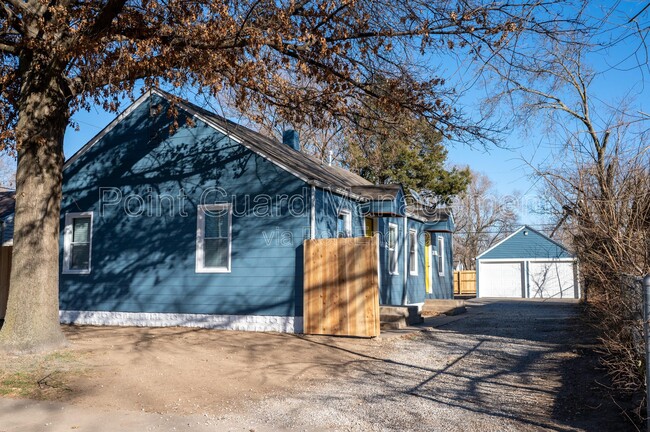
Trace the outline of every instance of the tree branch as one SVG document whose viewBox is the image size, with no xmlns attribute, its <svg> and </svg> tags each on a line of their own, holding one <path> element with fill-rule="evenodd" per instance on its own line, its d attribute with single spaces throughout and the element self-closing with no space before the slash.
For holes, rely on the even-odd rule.
<svg viewBox="0 0 650 432">
<path fill-rule="evenodd" d="M 3 7 L 7 4 L 11 5 L 14 9 L 24 12 L 32 8 L 34 3 L 37 3 L 33 1 L 28 2 L 20 0 L 2 0 L 3 2 Z"/>
<path fill-rule="evenodd" d="M 9 44 L 0 42 L 0 51 L 7 54 L 11 54 L 13 55 L 17 54 L 18 50 L 17 50 L 16 46 Z"/>
<path fill-rule="evenodd" d="M 105 32 L 111 26 L 112 22 L 120 13 L 122 11 L 127 0 L 109 0 L 103 8 L 96 18 L 94 23 L 87 32 L 89 36 L 93 37 Z"/>
</svg>

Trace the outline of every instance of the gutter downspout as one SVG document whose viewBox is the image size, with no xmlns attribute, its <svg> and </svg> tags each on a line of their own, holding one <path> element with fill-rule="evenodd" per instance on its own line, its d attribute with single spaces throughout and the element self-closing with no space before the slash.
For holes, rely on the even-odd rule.
<svg viewBox="0 0 650 432">
<path fill-rule="evenodd" d="M 403 261 L 404 261 L 403 291 L 402 302 L 403 306 L 408 304 L 407 288 L 408 276 L 407 270 L 408 264 L 407 244 L 408 238 L 408 219 L 406 215 L 404 215 L 404 224 L 403 242 L 402 249 L 404 257 Z"/>
</svg>

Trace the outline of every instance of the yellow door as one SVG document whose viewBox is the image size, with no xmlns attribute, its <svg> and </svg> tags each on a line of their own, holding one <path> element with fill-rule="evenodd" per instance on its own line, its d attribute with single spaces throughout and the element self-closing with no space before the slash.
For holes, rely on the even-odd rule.
<svg viewBox="0 0 650 432">
<path fill-rule="evenodd" d="M 375 230 L 376 232 L 374 225 L 374 219 L 370 217 L 366 217 L 364 221 L 365 223 L 365 237 L 373 237 Z"/>
<path fill-rule="evenodd" d="M 432 289 L 431 284 L 432 284 L 431 275 L 431 234 L 427 231 L 425 234 L 425 290 L 427 294 L 432 293 Z"/>
</svg>

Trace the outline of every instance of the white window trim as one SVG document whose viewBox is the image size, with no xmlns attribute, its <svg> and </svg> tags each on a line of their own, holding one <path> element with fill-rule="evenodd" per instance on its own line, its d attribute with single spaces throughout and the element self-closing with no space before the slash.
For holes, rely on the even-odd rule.
<svg viewBox="0 0 650 432">
<path fill-rule="evenodd" d="M 351 212 L 348 210 L 343 210 L 339 211 L 338 216 L 342 216 L 343 216 L 344 224 L 344 231 L 345 229 L 344 236 L 345 238 L 349 238 L 352 237 L 352 229 Z M 339 233 L 338 230 L 338 217 L 337 218 L 337 238 Z"/>
<path fill-rule="evenodd" d="M 90 274 L 92 267 L 92 250 L 93 228 L 93 211 L 89 212 L 76 212 L 66 213 L 65 217 L 64 238 L 64 249 L 62 274 Z M 88 269 L 84 269 L 80 270 L 70 269 L 71 259 L 71 252 L 73 229 L 73 220 L 79 218 L 85 218 L 90 216 L 89 239 L 89 256 Z"/>
<path fill-rule="evenodd" d="M 417 230 L 413 229 L 409 229 L 409 275 L 414 276 L 418 276 L 418 266 L 419 268 L 418 257 L 419 254 L 418 249 L 418 240 Z M 413 257 L 411 257 L 411 251 L 410 247 L 413 245 L 410 243 L 414 243 L 414 252 L 415 252 Z M 412 262 L 415 262 L 414 270 L 411 268 Z"/>
<path fill-rule="evenodd" d="M 437 248 L 438 252 L 437 256 L 438 262 L 438 272 L 439 276 L 445 276 L 445 241 L 444 237 L 438 236 L 437 239 Z M 439 264 L 442 263 L 442 265 Z"/>
<path fill-rule="evenodd" d="M 388 234 L 387 249 L 389 253 L 389 258 L 388 262 L 389 268 L 389 275 L 399 275 L 399 232 L 398 225 L 394 223 L 389 222 L 388 224 L 389 230 Z M 394 227 L 395 233 L 395 246 L 392 250 L 390 247 L 390 232 Z M 395 258 L 396 267 L 393 272 L 392 264 L 393 260 L 392 259 L 391 254 L 396 254 L 396 260 Z"/>
<path fill-rule="evenodd" d="M 197 208 L 197 224 L 196 247 L 196 264 L 195 273 L 231 273 L 231 267 L 232 235 L 232 206 L 228 203 L 223 203 L 219 204 L 213 204 L 199 205 Z M 205 267 L 204 262 L 205 257 L 204 252 L 205 222 L 205 215 L 206 211 L 220 210 L 221 209 L 227 209 L 228 213 L 228 263 L 226 267 Z"/>
</svg>

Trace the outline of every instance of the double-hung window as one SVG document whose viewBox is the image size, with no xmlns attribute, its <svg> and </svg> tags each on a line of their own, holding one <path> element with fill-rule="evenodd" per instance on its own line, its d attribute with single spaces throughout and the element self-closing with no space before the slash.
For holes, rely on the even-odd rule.
<svg viewBox="0 0 650 432">
<path fill-rule="evenodd" d="M 198 205 L 197 224 L 196 259 L 196 273 L 220 273 L 231 272 L 232 227 L 232 210 L 230 204 Z"/>
<path fill-rule="evenodd" d="M 85 212 L 83 213 L 68 213 L 65 217 L 64 240 L 63 274 L 89 274 L 91 270 L 92 220 L 93 222 L 93 212 Z"/>
<path fill-rule="evenodd" d="M 445 259 L 445 247 L 444 238 L 439 236 L 438 238 L 437 236 L 437 246 L 438 252 L 437 256 L 438 262 L 438 270 L 439 276 L 444 276 L 445 274 L 445 265 L 444 267 Z"/>
<path fill-rule="evenodd" d="M 389 232 L 387 246 L 389 257 L 389 273 L 396 275 L 399 273 L 398 270 L 398 229 L 397 225 L 393 223 L 389 223 Z"/>
<path fill-rule="evenodd" d="M 417 231 L 413 229 L 409 231 L 409 274 L 414 276 L 418 276 L 418 252 L 417 235 Z"/>
</svg>

